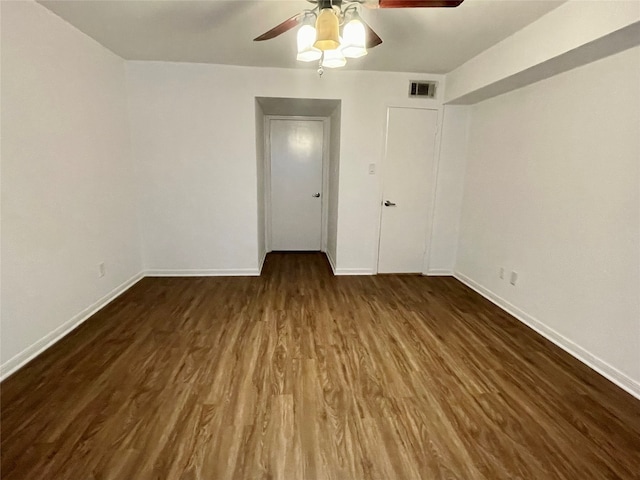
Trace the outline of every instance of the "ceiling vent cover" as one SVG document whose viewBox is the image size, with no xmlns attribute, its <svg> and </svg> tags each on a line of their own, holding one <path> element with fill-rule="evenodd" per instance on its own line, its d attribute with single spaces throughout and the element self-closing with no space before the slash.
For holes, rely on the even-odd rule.
<svg viewBox="0 0 640 480">
<path fill-rule="evenodd" d="M 410 81 L 409 97 L 431 98 L 435 98 L 437 82 L 431 81 Z"/>
</svg>

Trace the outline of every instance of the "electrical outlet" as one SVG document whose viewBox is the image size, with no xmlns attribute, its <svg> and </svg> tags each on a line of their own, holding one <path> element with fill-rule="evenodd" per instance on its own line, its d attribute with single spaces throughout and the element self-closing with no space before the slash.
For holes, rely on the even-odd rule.
<svg viewBox="0 0 640 480">
<path fill-rule="evenodd" d="M 504 279 L 504 267 L 501 267 L 499 271 L 499 277 L 500 279 Z"/>
<path fill-rule="evenodd" d="M 511 285 L 515 286 L 517 282 L 518 278 L 518 273 L 514 271 L 511 272 L 510 281 Z"/>
<path fill-rule="evenodd" d="M 98 274 L 99 278 L 100 278 L 104 277 L 106 272 L 105 264 L 104 262 L 100 262 L 98 266 Z"/>
<path fill-rule="evenodd" d="M 369 169 L 368 171 L 370 175 L 374 175 L 376 172 L 376 165 L 375 163 L 371 163 L 370 165 L 369 163 Z"/>
</svg>

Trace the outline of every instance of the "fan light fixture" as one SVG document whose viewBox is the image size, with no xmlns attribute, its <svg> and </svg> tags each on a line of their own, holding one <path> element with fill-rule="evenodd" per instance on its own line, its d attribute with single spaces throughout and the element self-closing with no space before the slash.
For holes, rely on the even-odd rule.
<svg viewBox="0 0 640 480">
<path fill-rule="evenodd" d="M 377 33 L 359 17 L 359 10 L 364 6 L 372 8 L 390 9 L 458 7 L 465 0 L 306 0 L 315 6 L 292 16 L 254 39 L 254 41 L 259 42 L 272 39 L 301 25 L 297 37 L 297 60 L 307 62 L 320 60 L 319 75 L 323 75 L 323 67 L 332 68 L 344 66 L 347 58 L 358 58 L 367 54 L 367 50 L 383 43 Z"/>
<path fill-rule="evenodd" d="M 336 68 L 346 65 L 346 58 L 358 58 L 367 54 L 366 43 L 366 30 L 355 9 L 351 8 L 344 12 L 331 8 L 323 8 L 317 16 L 309 14 L 304 19 L 297 35 L 297 60 L 307 62 L 320 60 L 321 67 Z M 351 18 L 343 27 L 343 37 L 340 37 L 340 28 L 341 18 L 345 22 L 345 17 Z M 315 29 L 312 24 L 315 18 Z"/>
</svg>

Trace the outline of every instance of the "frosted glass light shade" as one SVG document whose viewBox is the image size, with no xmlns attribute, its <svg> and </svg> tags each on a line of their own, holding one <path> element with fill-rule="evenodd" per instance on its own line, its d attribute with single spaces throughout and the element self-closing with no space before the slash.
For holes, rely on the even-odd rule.
<svg viewBox="0 0 640 480">
<path fill-rule="evenodd" d="M 324 51 L 324 57 L 322 63 L 322 67 L 332 68 L 336 68 L 344 66 L 347 62 L 345 57 L 340 49 L 333 49 Z"/>
<path fill-rule="evenodd" d="M 340 46 L 339 37 L 339 20 L 332 8 L 326 8 L 322 9 L 316 20 L 316 40 L 313 46 L 318 49 L 324 51 L 336 49 Z"/>
<path fill-rule="evenodd" d="M 363 56 L 367 54 L 366 45 L 366 34 L 364 26 L 361 21 L 357 19 L 353 19 L 344 26 L 343 33 L 342 52 L 345 57 L 356 58 Z"/>
<path fill-rule="evenodd" d="M 302 25 L 298 31 L 297 36 L 297 60 L 307 62 L 319 60 L 322 54 L 321 51 L 313 47 L 313 45 L 316 39 L 316 29 L 310 25 Z"/>
</svg>

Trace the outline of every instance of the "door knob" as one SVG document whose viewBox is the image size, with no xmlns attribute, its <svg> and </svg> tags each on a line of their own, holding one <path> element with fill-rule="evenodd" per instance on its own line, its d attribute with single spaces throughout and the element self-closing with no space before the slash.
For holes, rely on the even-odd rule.
<svg viewBox="0 0 640 480">
<path fill-rule="evenodd" d="M 320 193 L 316 193 L 312 195 L 314 198 L 318 198 L 320 197 Z"/>
<path fill-rule="evenodd" d="M 387 200 L 387 201 L 384 202 L 384 205 L 388 207 L 396 206 L 396 203 L 391 202 Z"/>
</svg>

